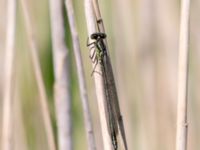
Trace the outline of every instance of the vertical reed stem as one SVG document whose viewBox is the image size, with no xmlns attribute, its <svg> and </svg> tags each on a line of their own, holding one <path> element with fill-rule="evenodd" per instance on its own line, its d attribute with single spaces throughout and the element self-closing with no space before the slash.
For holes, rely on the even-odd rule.
<svg viewBox="0 0 200 150">
<path fill-rule="evenodd" d="M 108 72 L 107 72 L 109 80 L 110 86 L 109 84 L 111 90 L 108 91 L 111 93 L 112 93 L 112 99 L 108 99 L 111 101 L 114 108 L 116 112 L 117 118 L 117 123 L 119 134 L 118 138 L 121 142 L 121 146 L 122 148 L 127 150 L 127 144 L 126 140 L 125 131 L 124 127 L 123 120 L 120 109 L 119 105 L 117 92 L 114 78 L 113 71 L 109 55 L 108 56 L 106 62 L 107 62 L 106 64 L 108 68 Z M 99 32 L 105 33 L 105 30 L 103 20 L 101 16 L 100 8 L 99 5 L 98 0 L 93 0 L 93 6 L 97 22 L 98 27 L 100 31 Z M 109 54 L 107 40 L 106 38 L 105 41 L 107 49 L 107 53 Z M 120 118 L 122 119 L 119 119 Z"/>
<path fill-rule="evenodd" d="M 178 98 L 177 117 L 177 124 L 176 143 L 176 150 L 186 150 L 187 148 L 187 131 L 188 127 L 187 118 L 187 103 L 188 83 L 188 68 L 189 62 L 188 58 L 189 52 L 189 28 L 190 4 L 190 0 L 182 0 L 181 17 L 180 28 L 180 32 L 179 51 L 179 66 L 178 85 Z"/>
<path fill-rule="evenodd" d="M 12 103 L 13 88 L 14 88 L 13 84 L 13 80 L 14 74 L 13 75 L 14 65 L 14 59 L 15 55 L 14 46 L 15 40 L 16 20 L 16 0 L 8 0 L 7 3 L 7 22 L 6 43 L 5 54 L 6 52 L 5 59 L 5 79 L 4 81 L 5 85 L 4 89 L 3 108 L 3 117 L 2 136 L 2 150 L 11 150 L 12 148 Z"/>
<path fill-rule="evenodd" d="M 113 73 L 110 58 L 108 54 L 108 48 L 106 38 L 104 41 L 106 45 L 106 53 L 107 53 L 106 57 L 103 57 L 103 65 L 102 67 L 100 63 L 98 63 L 100 71 L 100 74 L 94 74 L 97 98 L 99 109 L 101 121 L 104 146 L 106 150 L 115 149 L 113 148 L 128 150 L 125 135 L 123 120 L 120 110 L 118 99 L 118 97 Z M 103 22 L 102 18 L 101 17 L 100 11 L 98 3 L 98 0 L 85 0 L 85 9 L 89 38 L 92 33 L 95 33 L 95 27 L 97 24 L 98 30 L 97 32 L 105 33 Z M 114 130 L 115 130 L 116 135 L 114 135 L 109 130 L 113 130 L 112 126 L 115 126 Z M 95 47 L 93 47 L 91 51 L 95 51 Z M 95 62 L 93 64 L 93 70 L 95 66 Z M 104 72 L 102 72 L 102 68 L 104 68 Z M 104 83 L 101 83 L 103 79 Z M 113 135 L 116 140 L 113 139 Z M 95 18 L 97 20 L 94 20 L 94 16 Z M 114 145 L 109 145 L 112 143 Z M 106 125 L 107 122 L 107 127 Z"/>
<path fill-rule="evenodd" d="M 32 28 L 31 20 L 30 19 L 30 15 L 28 11 L 27 2 L 26 0 L 20 0 L 22 6 L 22 10 L 24 15 L 25 24 L 25 28 L 27 35 L 28 40 L 30 47 L 31 58 L 33 63 L 34 71 L 36 79 L 36 82 L 39 90 L 42 113 L 44 121 L 45 128 L 47 136 L 47 140 L 49 148 L 49 150 L 56 150 L 56 147 L 54 139 L 53 130 L 51 122 L 50 114 L 47 101 L 48 102 L 44 84 L 44 81 L 42 75 L 40 64 L 37 51 L 38 50 L 34 35 Z"/>
<path fill-rule="evenodd" d="M 109 133 L 109 129 L 107 124 L 106 115 L 106 108 L 105 104 L 106 100 L 105 90 L 103 77 L 101 75 L 94 73 L 94 77 L 96 93 L 98 105 L 100 117 L 101 126 L 102 134 L 103 138 L 104 150 L 112 150 L 112 144 L 111 139 Z M 93 8 L 92 0 L 85 0 L 85 13 L 87 25 L 88 33 L 89 38 L 91 34 L 96 32 L 96 23 Z M 102 72 L 101 67 L 98 63 L 96 67 L 97 72 L 103 73 Z M 91 52 L 92 54 L 95 50 L 95 48 L 93 48 L 92 47 Z M 95 65 L 93 62 L 93 67 L 94 69 Z M 92 42 L 91 39 L 90 42 Z"/>
<path fill-rule="evenodd" d="M 91 115 L 89 108 L 88 98 L 86 86 L 84 73 L 82 60 L 81 53 L 80 44 L 78 36 L 76 24 L 72 0 L 65 0 L 65 4 L 68 16 L 71 33 L 72 34 L 73 48 L 75 56 L 76 63 L 78 76 L 79 82 L 79 88 L 81 93 L 82 107 L 83 105 L 84 120 L 86 131 L 88 143 L 88 149 L 91 150 L 96 150 L 96 146 L 95 141 L 93 129 Z"/>
<path fill-rule="evenodd" d="M 69 66 L 69 58 L 68 49 L 65 42 L 65 30 L 64 25 L 63 6 L 64 4 L 62 0 L 50 0 L 50 7 L 51 27 L 52 35 L 53 53 L 54 71 L 55 79 L 54 92 L 56 112 L 57 119 L 58 133 L 58 144 L 59 150 L 71 150 L 73 149 L 72 140 L 72 127 L 71 100 L 70 87 Z"/>
</svg>

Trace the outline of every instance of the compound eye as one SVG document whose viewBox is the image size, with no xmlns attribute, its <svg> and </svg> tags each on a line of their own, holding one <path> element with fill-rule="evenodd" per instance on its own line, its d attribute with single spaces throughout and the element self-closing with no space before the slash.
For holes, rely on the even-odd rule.
<svg viewBox="0 0 200 150">
<path fill-rule="evenodd" d="M 106 34 L 104 33 L 99 33 L 99 36 L 104 39 L 105 37 L 106 39 Z"/>
<path fill-rule="evenodd" d="M 97 39 L 99 35 L 97 34 L 99 33 L 94 33 L 92 34 L 91 35 L 91 39 Z"/>
</svg>

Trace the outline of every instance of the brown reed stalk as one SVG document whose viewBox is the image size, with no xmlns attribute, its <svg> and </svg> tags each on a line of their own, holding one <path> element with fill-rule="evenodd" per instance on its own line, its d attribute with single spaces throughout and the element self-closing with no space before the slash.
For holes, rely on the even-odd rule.
<svg viewBox="0 0 200 150">
<path fill-rule="evenodd" d="M 89 107 L 87 91 L 86 86 L 85 77 L 83 68 L 83 64 L 81 54 L 80 43 L 78 35 L 76 23 L 75 18 L 74 10 L 72 2 L 72 0 L 65 0 L 65 6 L 67 11 L 69 22 L 72 38 L 74 54 L 75 54 L 75 57 L 77 69 L 79 83 L 79 87 L 81 95 L 82 104 L 83 110 L 84 120 L 86 131 L 87 136 L 88 148 L 90 150 L 96 150 L 95 138 L 94 135 L 92 122 L 91 115 Z"/>
<path fill-rule="evenodd" d="M 109 91 L 112 92 L 113 98 L 113 103 L 118 115 L 117 118 L 118 116 L 117 120 L 118 126 L 119 130 L 118 128 L 120 134 L 119 135 L 119 139 L 121 142 L 123 149 L 127 149 L 127 145 L 125 133 L 124 125 L 120 109 L 119 105 L 117 92 L 114 78 L 113 71 L 110 59 L 108 54 L 107 65 L 109 71 L 108 72 L 107 71 L 108 75 L 111 85 L 110 83 L 110 87 L 113 89 Z M 97 22 L 98 22 L 98 26 L 100 31 L 99 32 L 105 33 L 105 30 L 102 17 L 101 16 L 100 9 L 99 5 L 98 0 L 93 0 L 93 6 Z M 108 49 L 107 39 L 105 39 L 106 46 L 107 48 L 107 52 L 109 52 Z M 122 118 L 120 119 L 118 119 L 118 118 Z"/>
<path fill-rule="evenodd" d="M 70 87 L 69 66 L 69 51 L 66 45 L 65 40 L 65 30 L 64 25 L 63 6 L 64 4 L 62 0 L 50 0 L 50 6 L 51 28 L 52 36 L 53 52 L 54 72 L 55 78 L 54 93 L 56 112 L 57 119 L 58 135 L 58 144 L 59 150 L 71 150 L 73 149 L 72 140 L 72 127 L 71 100 Z"/>
<path fill-rule="evenodd" d="M 188 77 L 189 53 L 189 28 L 190 8 L 190 0 L 182 0 L 181 11 L 180 33 L 179 49 L 179 63 L 178 82 L 178 97 L 177 116 L 177 124 L 176 143 L 176 150 L 186 150 L 187 148 L 187 134 L 188 130 L 187 115 L 187 106 L 188 86 Z"/>
<path fill-rule="evenodd" d="M 3 107 L 3 121 L 2 130 L 2 150 L 11 150 L 12 148 L 12 120 L 13 122 L 12 113 L 12 108 L 13 110 L 12 104 L 13 96 L 12 96 L 14 92 L 13 90 L 14 88 L 13 84 L 13 80 L 14 74 L 13 75 L 14 68 L 15 48 L 14 46 L 15 42 L 16 22 L 16 0 L 8 0 L 7 3 L 7 28 L 6 35 L 5 62 L 5 78 L 4 82 L 5 86 L 4 88 Z"/>
<path fill-rule="evenodd" d="M 95 83 L 98 106 L 99 110 L 101 126 L 102 134 L 103 138 L 104 148 L 106 150 L 112 150 L 112 145 L 109 133 L 109 129 L 107 125 L 106 116 L 106 107 L 104 104 L 105 100 L 106 102 L 106 97 L 104 89 L 105 89 L 104 84 L 103 77 L 95 73 L 93 74 Z M 91 0 L 85 0 L 85 13 L 87 25 L 88 33 L 89 37 L 91 34 L 96 32 L 96 25 L 94 13 L 93 9 L 93 5 Z M 100 65 L 97 64 L 96 69 L 98 72 L 102 72 Z M 94 49 L 95 48 L 91 49 L 91 53 L 92 53 L 96 50 Z M 95 65 L 93 64 L 92 64 L 94 69 Z"/>
<path fill-rule="evenodd" d="M 108 57 L 104 57 L 102 61 L 104 61 L 103 67 L 100 63 L 97 63 L 97 68 L 94 61 L 93 64 L 93 68 L 94 70 L 99 73 L 94 73 L 94 78 L 95 82 L 97 99 L 98 103 L 102 132 L 103 139 L 104 145 L 104 149 L 109 150 L 113 150 L 116 145 L 114 147 L 110 128 L 112 122 L 110 122 L 110 115 L 108 111 L 109 111 L 114 114 L 113 118 L 115 124 L 114 124 L 116 132 L 116 141 L 114 143 L 117 142 L 117 149 L 127 149 L 127 145 L 126 142 L 124 129 L 123 122 L 119 106 L 117 93 L 111 64 L 110 60 L 109 55 L 106 56 Z M 85 12 L 89 38 L 91 34 L 96 33 L 96 24 L 98 28 L 98 32 L 105 33 L 103 24 L 103 20 L 102 20 L 99 8 L 98 1 L 86 0 L 85 1 Z M 93 54 L 95 50 L 95 47 L 90 46 L 90 53 Z M 90 38 L 90 42 L 94 42 L 91 40 Z M 106 43 L 107 51 L 108 47 Z M 106 39 L 104 42 L 107 43 Z M 103 68 L 104 66 L 104 71 L 103 73 Z M 112 106 L 107 106 L 110 105 Z"/>
<path fill-rule="evenodd" d="M 47 136 L 47 139 L 49 150 L 56 150 L 56 146 L 55 144 L 53 130 L 51 122 L 50 114 L 47 101 L 48 102 L 46 93 L 45 88 L 44 81 L 42 75 L 40 64 L 38 56 L 38 50 L 34 35 L 29 13 L 28 9 L 27 2 L 26 0 L 20 0 L 22 6 L 22 10 L 24 17 L 25 25 L 25 29 L 27 34 L 28 42 L 30 46 L 30 52 L 33 65 L 34 69 L 35 77 L 36 77 L 36 81 L 39 91 L 41 108 L 44 121 L 45 128 Z"/>
</svg>

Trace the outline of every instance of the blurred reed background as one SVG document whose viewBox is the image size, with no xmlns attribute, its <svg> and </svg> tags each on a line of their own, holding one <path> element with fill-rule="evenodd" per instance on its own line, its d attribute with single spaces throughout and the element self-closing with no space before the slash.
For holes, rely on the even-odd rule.
<svg viewBox="0 0 200 150">
<path fill-rule="evenodd" d="M 130 150 L 175 150 L 177 89 L 178 51 L 180 12 L 180 0 L 99 0 L 102 14 L 104 21 L 109 44 L 109 49 L 119 96 L 121 110 L 123 115 L 128 145 Z M 48 149 L 46 135 L 44 129 L 44 125 L 39 102 L 39 95 L 34 76 L 33 69 L 29 54 L 29 49 L 25 30 L 21 5 L 17 2 L 16 40 L 15 44 L 16 56 L 14 68 L 15 75 L 14 86 L 14 95 L 12 115 L 14 119 L 13 150 L 44 150 Z M 200 111 L 200 82 L 199 78 L 200 72 L 199 68 L 200 64 L 200 18 L 199 14 L 200 6 L 200 1 L 192 1 L 191 8 L 191 18 L 189 78 L 189 117 L 188 150 L 199 150 L 200 146 L 199 142 L 200 138 L 200 122 L 198 118 Z M 48 0 L 29 0 L 28 3 L 37 43 L 38 43 L 41 66 L 45 85 L 48 96 L 50 112 L 55 135 L 57 134 L 55 115 L 55 109 L 53 97 L 53 87 L 54 77 L 53 73 L 52 50 L 49 9 L 49 4 Z M 75 13 L 80 40 L 87 84 L 90 107 L 91 110 L 97 147 L 99 150 L 103 148 L 102 141 L 97 103 L 96 101 L 94 83 L 91 75 L 92 69 L 89 57 L 89 51 L 86 46 L 87 34 L 83 0 L 73 0 Z M 67 20 L 67 16 L 65 13 L 66 41 L 70 55 L 70 68 L 72 100 L 73 128 L 73 144 L 75 150 L 86 150 L 87 148 L 80 97 L 76 72 L 76 67 L 71 42 L 69 26 Z M 6 24 L 6 0 L 0 0 L 0 70 L 4 70 Z M 3 72 L 0 72 L 0 128 L 2 125 L 2 112 Z"/>
</svg>

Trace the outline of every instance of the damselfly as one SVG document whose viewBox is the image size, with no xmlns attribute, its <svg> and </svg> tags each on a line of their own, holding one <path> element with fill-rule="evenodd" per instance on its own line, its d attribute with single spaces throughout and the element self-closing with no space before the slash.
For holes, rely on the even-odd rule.
<svg viewBox="0 0 200 150">
<path fill-rule="evenodd" d="M 107 60 L 108 58 L 106 46 L 104 42 L 105 37 L 106 39 L 106 35 L 105 33 L 97 32 L 98 33 L 93 33 L 90 37 L 90 38 L 95 41 L 91 43 L 87 43 L 88 48 L 90 45 L 90 50 L 95 49 L 91 54 L 90 57 L 93 63 L 94 63 L 94 67 L 92 73 L 97 72 L 95 70 L 98 63 L 101 65 L 102 69 L 102 75 L 104 80 L 106 99 L 107 113 L 107 117 L 108 121 L 107 121 L 110 131 L 110 132 L 112 143 L 114 150 L 116 150 L 118 149 L 117 136 L 118 132 L 117 125 L 117 120 L 113 106 L 114 107 L 115 105 L 111 103 L 113 103 L 112 96 L 110 91 L 108 75 L 107 72 L 108 72 L 107 68 Z"/>
</svg>

